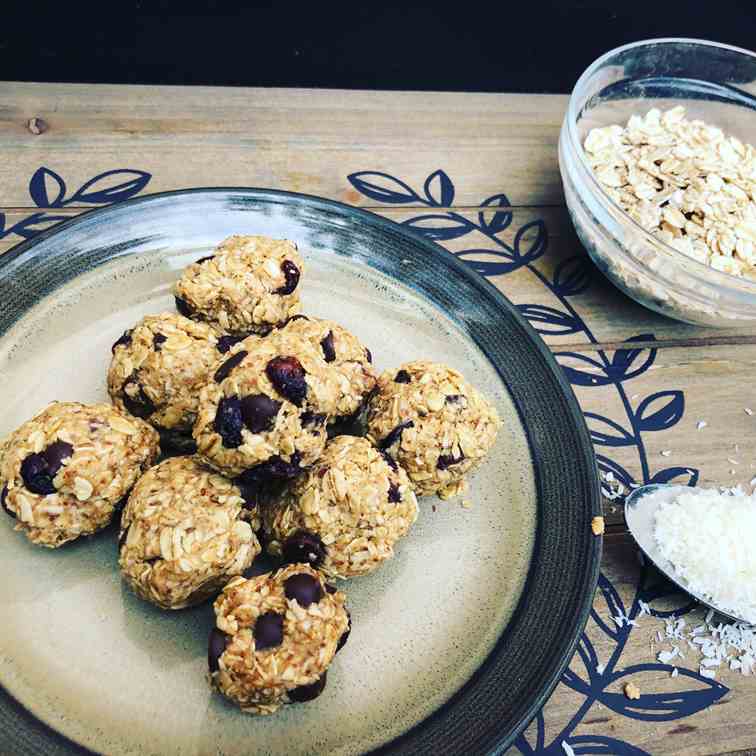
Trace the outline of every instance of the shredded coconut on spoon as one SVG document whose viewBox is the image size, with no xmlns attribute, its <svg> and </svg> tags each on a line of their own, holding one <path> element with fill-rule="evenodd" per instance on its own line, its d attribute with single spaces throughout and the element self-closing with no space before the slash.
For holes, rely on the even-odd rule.
<svg viewBox="0 0 756 756">
<path fill-rule="evenodd" d="M 724 493 L 707 489 L 692 489 L 660 503 L 656 510 L 654 536 L 662 556 L 672 563 L 676 571 L 687 583 L 691 590 L 707 598 L 722 610 L 756 625 L 756 550 L 753 546 L 756 542 L 756 495 L 747 495 L 739 491 Z"/>
</svg>

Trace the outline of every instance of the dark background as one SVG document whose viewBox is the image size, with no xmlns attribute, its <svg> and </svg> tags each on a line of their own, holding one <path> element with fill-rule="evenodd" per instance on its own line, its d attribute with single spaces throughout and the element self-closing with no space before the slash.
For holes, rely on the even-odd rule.
<svg viewBox="0 0 756 756">
<path fill-rule="evenodd" d="M 692 36 L 756 49 L 756 2 L 683 2 L 672 0 L 653 2 L 542 2 L 538 0 L 510 0 L 483 7 L 455 0 L 450 9 L 389 6 L 374 1 L 336 8 L 333 4 L 281 2 L 267 7 L 238 2 L 118 2 L 103 0 L 99 4 L 14 2 L 0 11 L 0 78 L 7 80 L 88 82 L 497 91 L 569 92 L 583 69 L 602 52 L 624 43 L 658 36 Z"/>
</svg>

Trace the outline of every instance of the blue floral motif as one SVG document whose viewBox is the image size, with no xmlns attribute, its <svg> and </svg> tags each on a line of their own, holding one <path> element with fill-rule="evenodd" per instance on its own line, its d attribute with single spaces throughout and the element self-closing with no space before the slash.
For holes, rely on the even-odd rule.
<svg viewBox="0 0 756 756">
<path fill-rule="evenodd" d="M 36 207 L 46 211 L 59 209 L 74 205 L 110 205 L 129 199 L 142 191 L 151 179 L 151 174 L 144 171 L 131 169 L 113 169 L 97 175 L 87 181 L 67 198 L 67 187 L 63 178 L 50 168 L 42 166 L 34 174 L 29 183 L 29 194 Z M 36 212 L 20 220 L 6 229 L 4 213 L 0 213 L 0 239 L 13 235 L 26 239 L 30 239 L 58 223 L 69 219 L 69 216 L 53 212 Z"/>
<path fill-rule="evenodd" d="M 486 238 L 486 246 L 452 252 L 483 276 L 494 277 L 526 268 L 552 296 L 558 306 L 520 304 L 516 307 L 540 335 L 581 335 L 589 345 L 599 342 L 569 299 L 588 290 L 595 270 L 585 255 L 576 255 L 561 262 L 549 276 L 533 264 L 547 252 L 548 236 L 544 220 L 530 221 L 516 230 L 511 244 L 499 236 L 512 225 L 513 211 L 505 194 L 496 194 L 482 201 L 475 221 L 448 209 L 456 195 L 453 182 L 443 170 L 437 170 L 425 180 L 422 195 L 400 179 L 381 172 L 367 171 L 352 174 L 347 178 L 355 189 L 375 202 L 397 205 L 420 205 L 431 210 L 402 221 L 413 232 L 433 241 L 449 241 L 476 232 Z M 667 721 L 684 718 L 710 706 L 729 691 L 726 686 L 680 667 L 677 675 L 694 683 L 687 691 L 671 693 L 643 693 L 638 700 L 630 700 L 618 691 L 635 676 L 650 671 L 671 673 L 674 667 L 656 662 L 618 669 L 618 663 L 630 639 L 642 605 L 649 605 L 651 614 L 659 618 L 677 618 L 695 609 L 696 602 L 688 602 L 674 611 L 655 610 L 652 602 L 676 592 L 667 582 L 648 584 L 657 573 L 642 565 L 638 585 L 630 607 L 626 607 L 616 589 L 604 574 L 600 576 L 596 601 L 588 623 L 605 635 L 613 646 L 607 663 L 601 666 L 587 629 L 581 636 L 573 660 L 560 681 L 582 697 L 582 703 L 570 721 L 550 743 L 546 743 L 543 712 L 535 718 L 535 742 L 530 742 L 523 732 L 514 745 L 523 754 L 565 754 L 564 743 L 576 754 L 619 754 L 630 756 L 645 753 L 641 748 L 607 736 L 574 734 L 591 707 L 598 703 L 626 717 L 652 722 Z M 643 435 L 669 429 L 678 423 L 686 409 L 682 390 L 659 391 L 643 398 L 634 409 L 625 385 L 650 369 L 657 358 L 654 334 L 640 334 L 626 340 L 638 346 L 609 351 L 597 349 L 589 354 L 555 351 L 554 356 L 572 385 L 585 388 L 614 386 L 626 417 L 621 422 L 593 412 L 585 413 L 601 473 L 610 474 L 627 489 L 636 484 L 671 482 L 695 485 L 699 474 L 696 468 L 668 467 L 652 471 Z M 637 480 L 610 456 L 613 448 L 634 447 L 638 455 L 642 477 Z"/>
</svg>

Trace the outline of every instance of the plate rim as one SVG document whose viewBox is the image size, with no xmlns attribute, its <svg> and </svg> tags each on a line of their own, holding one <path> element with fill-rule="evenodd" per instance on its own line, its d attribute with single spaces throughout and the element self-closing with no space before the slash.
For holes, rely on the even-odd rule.
<svg viewBox="0 0 756 756">
<path fill-rule="evenodd" d="M 280 200 L 293 200 L 341 214 L 360 217 L 371 224 L 391 230 L 432 254 L 441 254 L 452 269 L 476 287 L 483 288 L 515 322 L 538 352 L 549 372 L 560 390 L 576 432 L 582 439 L 576 450 L 592 474 L 587 482 L 587 492 L 592 493 L 590 506 L 593 517 L 602 515 L 599 483 L 593 448 L 585 419 L 576 396 L 555 358 L 546 344 L 503 292 L 444 247 L 371 210 L 316 195 L 264 187 L 220 186 L 176 189 L 144 194 L 103 207 L 92 208 L 16 244 L 0 256 L 0 274 L 15 260 L 45 240 L 86 222 L 94 216 L 102 217 L 157 200 L 197 195 L 246 195 L 252 199 L 276 198 Z M 524 730 L 548 700 L 573 656 L 590 614 L 600 571 L 603 539 L 590 534 L 589 568 L 579 581 L 582 585 L 576 623 L 567 635 L 572 637 L 555 662 L 551 661 L 548 681 L 510 731 L 497 735 L 488 752 L 499 753 L 509 747 Z M 387 754 L 405 752 L 402 745 L 412 734 L 444 717 L 461 695 L 475 685 L 475 680 L 488 664 L 511 624 L 521 611 L 530 578 L 530 569 L 511 619 L 473 675 L 451 697 L 428 716 L 416 723 L 405 732 L 368 753 Z M 0 690 L 7 702 L 0 701 L 0 709 L 4 703 L 14 709 L 21 720 L 27 720 L 30 729 L 42 729 L 69 752 L 87 754 L 95 753 L 51 726 L 12 695 L 0 681 Z M 531 436 L 518 404 L 514 402 L 532 455 L 533 447 Z M 541 519 L 539 506 L 533 550 L 535 554 L 541 535 Z M 536 474 L 536 499 L 540 498 L 539 479 Z M 504 380 L 495 363 L 485 351 L 486 357 Z"/>
</svg>

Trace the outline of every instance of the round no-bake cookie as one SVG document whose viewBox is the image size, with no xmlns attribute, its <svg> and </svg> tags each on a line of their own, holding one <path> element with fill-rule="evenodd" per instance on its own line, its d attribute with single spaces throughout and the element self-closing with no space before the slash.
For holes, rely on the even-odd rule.
<svg viewBox="0 0 756 756">
<path fill-rule="evenodd" d="M 368 411 L 368 434 L 378 448 L 387 452 L 405 469 L 418 495 L 438 494 L 442 498 L 447 498 L 459 492 L 464 484 L 464 476 L 481 464 L 495 441 L 500 422 L 495 408 L 455 370 L 441 364 L 425 361 L 413 361 L 403 365 L 397 370 L 386 371 L 379 377 L 377 390 L 370 401 Z"/>
<path fill-rule="evenodd" d="M 196 418 L 199 389 L 207 380 L 211 368 L 220 356 L 215 333 L 209 326 L 173 313 L 145 316 L 134 328 L 126 331 L 112 346 L 113 355 L 108 374 L 108 391 L 115 405 L 135 416 L 146 420 L 157 427 L 184 433 L 190 432 Z"/>
<path fill-rule="evenodd" d="M 196 457 L 173 457 L 150 469 L 138 480 L 131 493 L 121 519 L 119 564 L 122 576 L 138 596 L 165 609 L 179 609 L 199 603 L 219 592 L 230 578 L 242 574 L 260 552 L 260 545 L 253 531 L 259 529 L 260 523 L 256 510 L 247 510 L 243 491 L 231 481 L 200 463 Z"/>
<path fill-rule="evenodd" d="M 346 640 L 350 629 L 349 615 L 345 607 L 345 595 L 325 583 L 323 577 L 306 564 L 296 564 L 250 579 L 234 578 L 215 601 L 216 627 L 210 633 L 208 657 L 211 685 L 247 713 L 271 714 L 284 704 L 305 702 L 317 697 L 325 687 L 327 670 L 337 652 Z"/>
<path fill-rule="evenodd" d="M 220 243 L 213 254 L 188 266 L 174 288 L 177 309 L 185 316 L 210 323 L 221 333 L 236 334 L 265 333 L 299 312 L 299 284 L 303 271 L 303 263 L 295 245 L 287 240 L 272 239 L 264 236 L 246 236 L 234 235 Z"/>
<path fill-rule="evenodd" d="M 351 417 L 360 411 L 368 397 L 375 387 L 377 378 L 371 363 L 372 357 L 371 353 L 351 332 L 334 322 L 299 315 L 293 318 L 280 330 L 269 336 L 284 342 L 289 338 L 306 339 L 316 350 L 320 351 L 325 362 L 333 372 L 339 389 L 335 404 L 330 413 L 332 422 Z"/>
<path fill-rule="evenodd" d="M 365 438 L 340 436 L 329 441 L 321 458 L 313 468 L 293 482 L 281 498 L 264 509 L 263 524 L 268 541 L 268 551 L 289 561 L 308 562 L 330 577 L 348 578 L 370 573 L 393 555 L 395 542 L 406 534 L 417 516 L 417 501 L 405 471 L 390 457 L 374 448 Z"/>
<path fill-rule="evenodd" d="M 58 547 L 81 536 L 91 534 L 107 526 L 137 479 L 158 458 L 158 433 L 142 420 L 129 416 L 107 404 L 87 405 L 69 402 L 52 404 L 20 427 L 7 438 L 0 454 L 0 497 L 5 512 L 16 520 L 16 529 L 25 533 L 32 542 L 49 547 Z"/>
<path fill-rule="evenodd" d="M 199 453 L 211 466 L 232 477 L 242 475 L 246 483 L 293 477 L 319 457 L 325 445 L 327 413 L 334 404 L 338 389 L 334 377 L 318 354 L 305 339 L 294 344 L 289 339 L 285 351 L 280 343 L 270 338 L 250 337 L 234 347 L 217 367 L 200 394 L 198 419 L 193 432 Z"/>
</svg>

